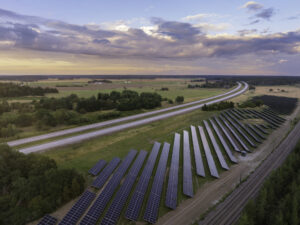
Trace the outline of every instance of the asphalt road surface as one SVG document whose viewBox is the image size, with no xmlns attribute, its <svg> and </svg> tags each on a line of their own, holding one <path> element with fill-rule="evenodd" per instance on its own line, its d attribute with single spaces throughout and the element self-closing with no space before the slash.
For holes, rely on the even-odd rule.
<svg viewBox="0 0 300 225">
<path fill-rule="evenodd" d="M 201 108 L 205 104 L 199 104 L 186 108 L 166 113 L 151 117 L 135 121 L 130 122 L 123 124 L 110 127 L 99 130 L 77 135 L 71 137 L 65 138 L 59 140 L 53 141 L 47 143 L 29 147 L 24 148 L 19 150 L 21 152 L 27 154 L 34 152 L 44 151 L 45 150 L 59 147 L 76 143 L 89 139 L 100 136 L 123 130 L 141 125 L 168 118 L 174 116 L 182 114 Z M 235 89 L 230 92 L 233 94 L 227 95 L 229 93 L 222 94 L 222 96 L 225 95 L 227 96 L 220 98 L 204 103 L 207 105 L 230 99 L 243 93 L 248 89 L 248 84 L 244 82 L 244 86 L 240 91 L 234 92 Z M 207 101 L 208 99 L 204 100 L 201 100 L 197 102 L 203 101 Z M 215 95 L 214 98 L 218 98 Z M 239 83 L 239 87 L 241 86 Z"/>
<path fill-rule="evenodd" d="M 300 138 L 300 121 L 296 126 L 290 133 L 287 137 L 254 172 L 249 176 L 247 180 L 243 183 L 236 189 L 226 198 L 224 202 L 220 203 L 216 208 L 206 216 L 204 220 L 197 223 L 200 225 L 226 225 L 235 224 L 238 220 L 244 207 L 245 207 L 248 201 L 253 198 L 257 195 L 266 178 L 269 176 L 272 171 L 280 166 L 293 149 L 294 149 Z"/>
<path fill-rule="evenodd" d="M 26 138 L 21 139 L 8 142 L 6 143 L 11 147 L 29 143 L 46 139 L 57 137 L 74 133 L 81 132 L 87 130 L 104 127 L 105 126 L 112 125 L 114 124 L 137 119 L 165 112 L 200 103 L 227 95 L 232 93 L 235 92 L 241 88 L 241 83 L 238 83 L 238 86 L 234 89 L 226 93 L 200 100 L 175 106 L 149 112 L 139 114 L 122 118 L 107 121 L 81 126 L 75 128 L 67 129 L 42 135 Z"/>
</svg>

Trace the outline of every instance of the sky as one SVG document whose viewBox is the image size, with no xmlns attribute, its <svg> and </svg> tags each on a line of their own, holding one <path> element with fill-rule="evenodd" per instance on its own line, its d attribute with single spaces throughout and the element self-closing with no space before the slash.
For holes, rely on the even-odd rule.
<svg viewBox="0 0 300 225">
<path fill-rule="evenodd" d="M 228 1 L 220 0 L 201 1 L 197 0 L 166 0 L 162 1 L 154 0 L 132 0 L 128 1 L 117 0 L 0 0 L 0 75 L 103 74 L 128 74 L 225 75 L 300 75 L 300 0 L 272 0 L 250 1 L 232 0 Z"/>
</svg>

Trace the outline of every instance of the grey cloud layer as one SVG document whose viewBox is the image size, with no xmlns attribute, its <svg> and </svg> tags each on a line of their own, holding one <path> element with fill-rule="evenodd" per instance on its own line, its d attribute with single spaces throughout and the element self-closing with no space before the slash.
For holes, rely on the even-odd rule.
<svg viewBox="0 0 300 225">
<path fill-rule="evenodd" d="M 215 57 L 232 57 L 251 53 L 264 54 L 286 53 L 287 54 L 299 54 L 300 31 L 285 33 L 280 33 L 255 37 L 247 36 L 247 31 L 241 31 L 239 36 L 220 36 L 212 37 L 204 33 L 198 28 L 189 23 L 178 22 L 174 21 L 167 21 L 157 18 L 152 19 L 152 22 L 156 27 L 151 34 L 147 34 L 141 29 L 130 29 L 126 32 L 114 30 L 104 30 L 99 27 L 80 26 L 63 22 L 36 17 L 25 16 L 4 10 L 0 10 L 0 18 L 2 21 L 0 24 L 0 48 L 8 49 L 6 45 L 1 45 L 1 41 L 7 41 L 11 42 L 10 48 L 14 49 L 19 48 L 40 51 L 59 52 L 77 54 L 84 54 L 98 56 L 102 57 L 156 59 L 162 58 L 177 59 L 191 59 Z M 252 29 L 252 33 L 257 32 Z M 260 15 L 267 17 L 269 15 Z"/>
</svg>

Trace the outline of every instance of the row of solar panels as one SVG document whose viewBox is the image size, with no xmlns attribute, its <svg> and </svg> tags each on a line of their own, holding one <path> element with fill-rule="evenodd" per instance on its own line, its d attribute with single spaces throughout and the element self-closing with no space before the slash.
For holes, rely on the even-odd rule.
<svg viewBox="0 0 300 225">
<path fill-rule="evenodd" d="M 231 162 L 238 163 L 230 148 L 240 153 L 240 149 L 234 140 L 235 139 L 245 151 L 251 151 L 247 146 L 257 147 L 249 137 L 260 143 L 265 136 L 261 133 L 267 134 L 265 127 L 257 125 L 254 126 L 250 125 L 246 126 L 237 119 L 243 119 L 257 117 L 261 118 L 268 122 L 272 126 L 277 123 L 283 123 L 284 119 L 270 112 L 263 112 L 240 110 L 230 110 L 215 118 L 216 124 L 213 119 L 209 119 L 210 125 L 207 121 L 203 121 L 208 135 L 206 135 L 205 130 L 200 126 L 198 127 L 205 155 L 210 173 L 214 177 L 219 177 L 216 165 L 206 136 L 208 136 L 216 153 L 216 157 L 223 169 L 228 170 L 229 168 L 223 155 L 220 147 L 215 137 L 215 134 Z M 132 149 L 122 162 L 119 158 L 114 158 L 107 166 L 105 160 L 100 160 L 94 167 L 90 169 L 89 173 L 93 175 L 100 174 L 94 181 L 92 186 L 99 189 L 103 188 L 100 194 L 81 221 L 80 224 L 96 224 L 99 219 L 102 215 L 108 203 L 118 188 L 123 177 L 138 152 Z M 146 158 L 148 152 L 140 151 L 121 186 L 115 195 L 110 206 L 102 219 L 101 224 L 116 224 L 119 218 L 130 193 Z M 160 143 L 155 142 L 144 168 L 129 202 L 125 215 L 127 219 L 137 221 L 140 213 L 160 148 Z M 158 217 L 159 209 L 169 153 L 170 148 L 170 144 L 164 143 L 163 149 L 160 158 L 147 202 L 144 216 L 144 220 L 151 223 L 155 223 Z M 180 135 L 176 133 L 175 135 L 167 188 L 165 205 L 170 208 L 175 209 L 177 205 L 180 144 Z M 183 193 L 189 197 L 193 197 L 193 186 L 191 156 L 189 137 L 189 132 L 183 131 Z M 76 224 L 87 209 L 96 196 L 94 192 L 86 191 L 84 193 L 59 224 Z M 204 177 L 205 173 L 196 128 L 191 126 L 192 139 L 196 169 L 196 174 Z M 109 177 L 113 174 L 112 178 L 108 181 Z M 118 168 L 114 174 L 113 173 L 118 166 Z M 39 223 L 42 224 L 51 224 L 49 223 Z M 244 140 L 248 141 L 247 145 Z"/>
</svg>

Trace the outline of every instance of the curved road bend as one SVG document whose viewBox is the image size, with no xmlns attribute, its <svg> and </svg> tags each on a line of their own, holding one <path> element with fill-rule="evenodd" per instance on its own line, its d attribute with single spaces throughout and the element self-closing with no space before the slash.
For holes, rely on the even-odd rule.
<svg viewBox="0 0 300 225">
<path fill-rule="evenodd" d="M 105 135 L 111 133 L 130 128 L 145 124 L 164 119 L 174 116 L 182 114 L 201 108 L 205 104 L 197 105 L 171 112 L 143 119 L 136 121 L 128 122 L 128 123 L 106 128 L 99 130 L 90 132 L 83 134 L 77 135 L 70 137 L 42 144 L 21 149 L 19 151 L 23 153 L 28 154 L 34 152 L 42 151 L 48 149 L 55 148 L 71 144 L 76 143 L 99 136 Z M 229 99 L 239 95 L 245 92 L 248 88 L 248 84 L 244 82 L 244 87 L 240 90 L 228 96 L 210 101 L 211 102 L 204 103 L 208 105 Z"/>
<path fill-rule="evenodd" d="M 181 108 L 192 105 L 200 103 L 227 95 L 232 93 L 235 92 L 241 88 L 241 83 L 238 82 L 238 86 L 232 90 L 223 94 L 218 95 L 196 101 L 162 109 L 144 113 L 139 114 L 126 117 L 107 121 L 77 127 L 49 133 L 47 134 L 26 138 L 21 139 L 8 142 L 6 143 L 11 147 L 42 140 L 65 135 L 73 133 L 81 132 L 87 130 L 104 127 L 105 126 L 123 122 L 126 121 L 137 119 L 144 117 L 149 116 L 168 111 Z"/>
<path fill-rule="evenodd" d="M 239 218 L 243 209 L 246 205 L 249 200 L 255 197 L 258 193 L 265 180 L 270 174 L 273 170 L 277 168 L 283 163 L 286 158 L 295 147 L 298 142 L 300 138 L 300 122 L 295 126 L 295 127 L 285 139 L 262 163 L 248 178 L 244 183 L 243 183 L 236 189 L 226 198 L 224 202 L 220 203 L 215 209 L 206 216 L 204 220 L 197 223 L 200 225 L 228 225 L 233 224 L 238 221 Z"/>
</svg>

